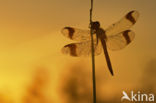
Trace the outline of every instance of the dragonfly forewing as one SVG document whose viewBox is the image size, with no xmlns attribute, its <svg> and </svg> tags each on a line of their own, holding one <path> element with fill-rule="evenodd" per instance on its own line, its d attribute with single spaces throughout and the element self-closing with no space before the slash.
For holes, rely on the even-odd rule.
<svg viewBox="0 0 156 103">
<path fill-rule="evenodd" d="M 125 15 L 122 19 L 110 26 L 105 30 L 106 32 L 106 34 L 107 36 L 119 34 L 119 33 L 129 29 L 130 28 L 135 24 L 139 16 L 139 12 L 134 10 L 135 11 L 131 11 Z"/>
<path fill-rule="evenodd" d="M 90 30 L 85 30 L 79 29 L 72 27 L 64 27 L 61 31 L 64 36 L 72 40 L 79 41 L 87 41 L 91 39 L 90 36 Z"/>
</svg>

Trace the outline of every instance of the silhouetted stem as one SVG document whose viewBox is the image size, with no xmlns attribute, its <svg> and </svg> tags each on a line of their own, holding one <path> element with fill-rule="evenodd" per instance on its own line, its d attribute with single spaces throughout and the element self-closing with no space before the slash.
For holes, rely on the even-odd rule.
<svg viewBox="0 0 156 103">
<path fill-rule="evenodd" d="M 94 47 L 93 36 L 93 32 L 92 28 L 90 28 L 91 40 L 91 46 L 92 50 L 91 48 L 92 52 L 92 73 L 93 87 L 93 103 L 96 103 L 96 82 L 95 69 L 95 62 L 94 51 Z M 90 26 L 92 23 L 92 18 L 93 4 L 93 0 L 91 0 L 91 4 L 90 13 Z"/>
</svg>

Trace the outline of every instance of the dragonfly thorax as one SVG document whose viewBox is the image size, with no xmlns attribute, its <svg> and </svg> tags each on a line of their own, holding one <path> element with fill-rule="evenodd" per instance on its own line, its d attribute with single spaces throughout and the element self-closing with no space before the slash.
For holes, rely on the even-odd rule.
<svg viewBox="0 0 156 103">
<path fill-rule="evenodd" d="M 101 38 L 105 39 L 106 38 L 105 31 L 101 28 L 100 27 L 100 23 L 97 21 L 94 22 L 93 21 L 91 26 L 94 32 L 96 33 L 97 37 L 97 38 Z"/>
<path fill-rule="evenodd" d="M 97 21 L 93 22 L 92 21 L 91 28 L 96 31 L 97 30 L 100 28 L 100 23 Z"/>
<path fill-rule="evenodd" d="M 105 38 L 107 38 L 105 32 L 102 28 L 100 28 L 95 31 L 95 32 L 97 36 L 97 38 L 107 39 Z"/>
</svg>

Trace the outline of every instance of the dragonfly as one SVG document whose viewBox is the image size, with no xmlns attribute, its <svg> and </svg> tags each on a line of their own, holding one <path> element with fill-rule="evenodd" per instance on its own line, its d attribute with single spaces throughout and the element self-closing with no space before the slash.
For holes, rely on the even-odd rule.
<svg viewBox="0 0 156 103">
<path fill-rule="evenodd" d="M 109 28 L 104 29 L 100 27 L 100 23 L 101 22 L 97 21 L 91 23 L 91 28 L 93 32 L 93 39 L 94 55 L 96 56 L 101 54 L 103 50 L 105 56 L 107 65 L 109 70 L 112 75 L 114 75 L 111 62 L 110 59 L 109 54 L 107 49 L 109 49 L 113 51 L 120 50 L 124 48 L 132 42 L 135 36 L 135 33 L 131 30 L 130 29 L 136 22 L 137 21 L 139 16 L 139 12 L 135 10 L 128 12 L 125 16 L 115 23 L 109 26 L 107 27 Z M 91 43 L 91 35 L 90 30 L 85 30 L 67 26 L 68 27 L 64 27 L 61 31 L 64 36 L 72 40 L 76 41 L 75 43 L 71 43 L 66 45 L 62 48 L 62 53 L 65 54 L 76 57 L 85 56 L 90 56 L 92 52 Z"/>
</svg>

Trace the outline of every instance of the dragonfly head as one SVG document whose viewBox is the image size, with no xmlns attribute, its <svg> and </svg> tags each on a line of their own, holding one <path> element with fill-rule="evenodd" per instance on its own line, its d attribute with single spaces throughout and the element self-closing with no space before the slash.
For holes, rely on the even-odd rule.
<svg viewBox="0 0 156 103">
<path fill-rule="evenodd" d="M 100 23 L 97 21 L 93 22 L 92 21 L 91 28 L 94 30 L 96 30 L 100 28 Z"/>
</svg>

